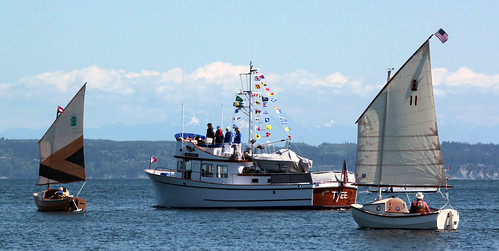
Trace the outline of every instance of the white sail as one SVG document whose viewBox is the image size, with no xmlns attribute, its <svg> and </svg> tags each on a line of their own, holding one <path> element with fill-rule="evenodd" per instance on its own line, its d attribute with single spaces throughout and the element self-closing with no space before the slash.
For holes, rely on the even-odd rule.
<svg viewBox="0 0 499 251">
<path fill-rule="evenodd" d="M 429 45 L 428 39 L 414 54 L 384 87 L 357 121 L 358 125 L 358 132 L 356 178 L 357 184 L 374 185 L 433 186 L 442 186 L 446 184 L 438 134 L 434 104 Z"/>
<path fill-rule="evenodd" d="M 40 167 L 39 172 L 38 185 L 60 183 L 66 183 L 86 180 L 84 164 L 83 141 L 83 121 L 84 101 L 86 85 L 84 85 L 66 107 L 62 113 L 57 118 L 39 142 L 40 156 Z"/>
</svg>

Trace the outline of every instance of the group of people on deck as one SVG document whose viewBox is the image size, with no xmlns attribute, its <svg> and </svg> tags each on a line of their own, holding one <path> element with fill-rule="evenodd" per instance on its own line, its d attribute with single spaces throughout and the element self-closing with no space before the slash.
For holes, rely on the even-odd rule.
<svg viewBox="0 0 499 251">
<path fill-rule="evenodd" d="M 208 144 L 215 144 L 219 145 L 223 144 L 225 148 L 230 150 L 231 145 L 234 144 L 240 144 L 241 142 L 241 133 L 239 128 L 235 128 L 235 133 L 231 132 L 230 127 L 226 127 L 226 131 L 225 134 L 219 125 L 216 130 L 213 128 L 212 123 L 208 123 L 207 126 L 206 139 Z M 223 151 L 228 152 L 228 150 Z"/>
</svg>

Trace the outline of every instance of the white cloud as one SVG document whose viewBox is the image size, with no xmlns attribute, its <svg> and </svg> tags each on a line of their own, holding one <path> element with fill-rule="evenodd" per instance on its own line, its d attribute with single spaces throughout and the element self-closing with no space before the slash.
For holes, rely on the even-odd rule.
<svg viewBox="0 0 499 251">
<path fill-rule="evenodd" d="M 202 79 L 209 83 L 214 83 L 219 85 L 223 83 L 226 79 L 229 81 L 234 78 L 238 78 L 239 74 L 248 71 L 248 66 L 235 66 L 228 63 L 218 62 L 214 62 L 210 64 L 197 69 L 187 77 L 191 81 Z"/>
<path fill-rule="evenodd" d="M 194 114 L 186 124 L 193 127 L 200 126 L 205 123 L 221 120 L 220 104 L 224 104 L 224 123 L 230 120 L 233 112 L 231 106 L 235 93 L 240 87 L 239 73 L 248 72 L 248 67 L 219 62 L 214 62 L 188 73 L 179 68 L 174 68 L 164 72 L 145 70 L 131 73 L 121 69 L 106 69 L 95 66 L 69 71 L 53 71 L 23 78 L 15 82 L 0 84 L 0 107 L 10 107 L 0 111 L 0 131 L 11 128 L 30 127 L 34 129 L 49 126 L 53 119 L 54 107 L 65 105 L 84 82 L 88 82 L 86 101 L 86 126 L 94 128 L 119 123 L 127 125 L 154 123 L 180 123 L 181 102 L 183 97 L 186 113 Z M 282 115 L 300 125 L 318 127 L 332 127 L 336 124 L 347 125 L 353 123 L 383 85 L 368 85 L 362 76 L 347 76 L 339 72 L 323 76 L 304 70 L 277 74 L 262 71 L 272 92 L 277 92 L 278 105 L 284 111 Z M 438 99 L 439 111 L 444 111 L 445 115 L 441 120 L 455 120 L 470 124 L 499 125 L 499 119 L 494 110 L 497 105 L 496 99 L 499 92 L 499 76 L 474 72 L 464 67 L 454 72 L 439 68 L 433 70 L 435 89 L 435 95 Z M 476 104 L 473 109 L 457 110 L 451 101 L 464 106 L 470 103 Z M 469 95 L 476 95 L 474 101 L 470 100 Z M 246 123 L 240 127 L 248 127 Z"/>
<path fill-rule="evenodd" d="M 462 92 L 470 89 L 474 89 L 482 93 L 492 91 L 499 95 L 499 74 L 493 75 L 489 75 L 481 73 L 474 72 L 470 69 L 466 67 L 461 67 L 455 72 L 450 72 L 444 68 L 436 68 L 432 70 L 434 84 L 435 86 L 450 92 Z"/>
<path fill-rule="evenodd" d="M 332 74 L 325 78 L 329 83 L 336 84 L 334 85 L 340 88 L 344 86 L 344 84 L 348 82 L 348 78 L 347 77 L 342 75 L 342 74 L 337 72 Z"/>
<path fill-rule="evenodd" d="M 336 124 L 337 124 L 337 122 L 333 120 L 328 121 L 325 125 L 324 123 L 324 127 L 331 127 Z"/>
<path fill-rule="evenodd" d="M 179 68 L 172 68 L 174 69 L 167 71 L 169 72 L 163 73 L 161 74 L 161 78 L 160 82 L 163 83 L 173 82 L 174 83 L 182 83 L 183 70 Z"/>
<path fill-rule="evenodd" d="M 132 72 L 124 74 L 124 76 L 131 79 L 134 78 L 146 77 L 159 76 L 160 74 L 159 72 L 153 71 L 144 70 L 139 73 L 136 73 Z"/>
<path fill-rule="evenodd" d="M 188 121 L 187 125 L 199 125 L 199 119 L 197 117 L 193 116 L 189 122 Z"/>
<path fill-rule="evenodd" d="M 349 95 L 358 95 L 366 97 L 370 95 L 378 86 L 370 86 L 363 83 L 363 78 L 346 76 L 338 72 L 329 75 L 325 77 L 317 76 L 316 74 L 303 70 L 297 70 L 297 71 L 274 77 L 279 80 L 279 86 L 285 86 L 289 88 L 296 88 L 305 91 L 304 93 L 311 92 L 315 95 L 319 94 L 326 95 L 338 94 Z"/>
</svg>

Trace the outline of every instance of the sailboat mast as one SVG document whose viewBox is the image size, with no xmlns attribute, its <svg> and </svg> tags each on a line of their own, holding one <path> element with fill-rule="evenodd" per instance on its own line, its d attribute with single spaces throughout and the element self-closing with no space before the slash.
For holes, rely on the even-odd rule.
<svg viewBox="0 0 499 251">
<path fill-rule="evenodd" d="M 389 109 L 388 111 L 389 103 L 389 91 L 390 87 L 391 86 L 387 85 L 386 97 L 385 110 L 383 122 L 383 133 L 381 145 L 381 151 L 380 162 L 379 173 L 378 178 L 379 176 L 378 183 L 378 200 L 382 199 L 381 186 L 382 175 L 383 167 L 383 161 L 385 153 L 384 150 L 386 134 L 386 127 L 388 115 Z M 390 72 L 389 70 L 389 75 L 390 75 L 391 70 Z M 386 82 L 389 82 L 389 78 L 388 81 Z"/>
<path fill-rule="evenodd" d="M 223 131 L 224 124 L 223 123 L 223 103 L 221 103 L 221 121 L 220 125 Z"/>
<path fill-rule="evenodd" d="M 182 115 L 181 121 L 182 125 L 181 138 L 184 138 L 185 129 L 184 126 L 184 121 L 185 117 L 184 112 L 184 69 L 185 69 L 184 65 L 184 61 L 183 60 L 182 71 L 182 75 L 181 92 L 181 117 Z M 182 146 L 183 148 L 183 143 L 184 141 L 182 139 Z"/>
</svg>

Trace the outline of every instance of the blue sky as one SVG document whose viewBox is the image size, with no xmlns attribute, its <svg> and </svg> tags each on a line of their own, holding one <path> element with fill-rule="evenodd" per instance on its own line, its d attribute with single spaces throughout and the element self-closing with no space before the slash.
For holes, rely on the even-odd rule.
<svg viewBox="0 0 499 251">
<path fill-rule="evenodd" d="M 84 82 L 88 82 L 85 111 L 85 137 L 119 140 L 173 140 L 173 134 L 181 130 L 182 87 L 184 91 L 186 131 L 204 133 L 206 122 L 221 123 L 220 106 L 224 104 L 224 126 L 231 123 L 233 94 L 240 88 L 239 73 L 247 71 L 250 60 L 266 77 L 267 82 L 277 94 L 279 105 L 289 121 L 295 141 L 312 144 L 356 142 L 356 120 L 386 82 L 386 69 L 393 66 L 396 71 L 431 34 L 442 28 L 449 34 L 449 41 L 442 45 L 435 37 L 430 41 L 437 116 L 441 140 L 466 142 L 499 143 L 499 45 L 499 1 L 370 1 L 320 1 L 308 3 L 300 1 L 120 1 L 3 1 L 0 14 L 0 137 L 39 139 L 54 120 L 57 105 L 65 106 Z"/>
</svg>

